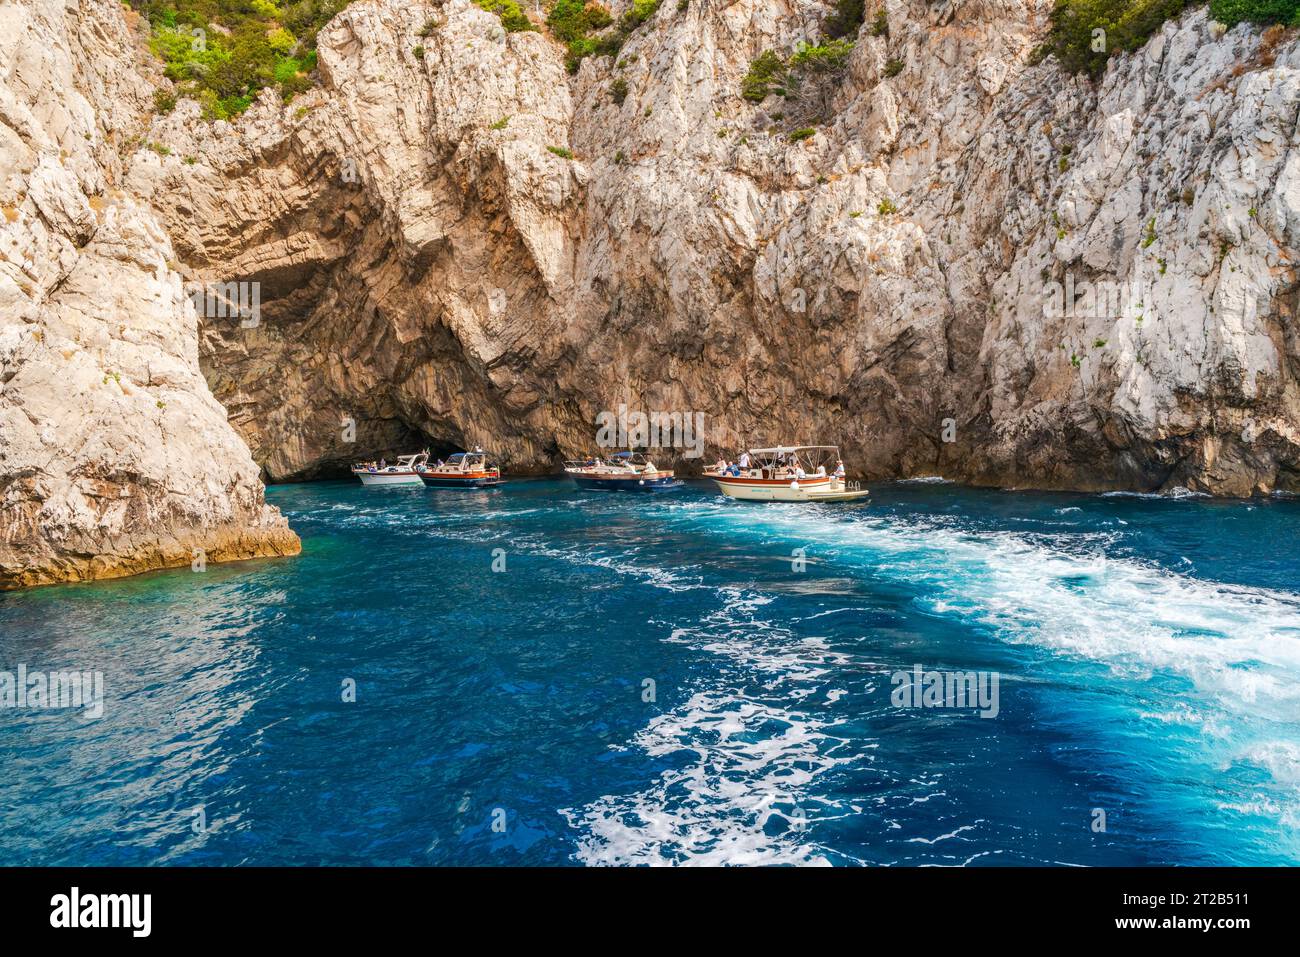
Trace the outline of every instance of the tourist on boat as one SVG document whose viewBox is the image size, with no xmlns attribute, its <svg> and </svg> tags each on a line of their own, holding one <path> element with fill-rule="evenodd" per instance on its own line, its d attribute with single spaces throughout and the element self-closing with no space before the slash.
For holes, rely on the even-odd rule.
<svg viewBox="0 0 1300 957">
<path fill-rule="evenodd" d="M 724 458 L 720 458 L 714 467 L 715 471 L 722 473 L 726 471 L 728 467 L 728 464 Z"/>
<path fill-rule="evenodd" d="M 656 473 L 657 469 L 652 461 L 647 459 L 645 466 L 645 473 L 650 474 Z"/>
<path fill-rule="evenodd" d="M 807 477 L 805 471 L 800 465 L 795 468 L 795 479 L 803 479 Z"/>
<path fill-rule="evenodd" d="M 824 464 L 819 464 L 817 468 L 816 475 L 819 477 L 825 477 L 827 473 L 826 472 L 826 468 Z"/>
<path fill-rule="evenodd" d="M 750 457 L 748 451 L 743 451 L 739 459 L 739 467 L 743 470 L 748 470 L 750 467 Z"/>
<path fill-rule="evenodd" d="M 835 472 L 833 473 L 835 478 L 839 479 L 843 479 L 846 475 L 844 464 L 841 460 L 837 460 L 837 466 Z"/>
</svg>

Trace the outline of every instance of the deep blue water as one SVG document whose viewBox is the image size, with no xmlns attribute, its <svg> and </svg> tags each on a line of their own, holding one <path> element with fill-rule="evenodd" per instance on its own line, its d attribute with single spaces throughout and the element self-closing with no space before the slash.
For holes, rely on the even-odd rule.
<svg viewBox="0 0 1300 957">
<path fill-rule="evenodd" d="M 660 497 L 578 492 L 562 481 L 533 480 L 490 491 L 366 489 L 349 482 L 271 488 L 304 543 L 301 557 L 0 595 L 0 668 L 103 670 L 106 712 L 96 721 L 69 710 L 0 709 L 0 864 L 484 864 L 825 862 L 839 864 L 1224 864 L 1300 863 L 1300 503 L 976 491 L 939 483 L 879 486 L 869 506 L 733 504 L 702 484 Z M 999 673 L 999 713 L 894 707 L 890 674 L 914 667 Z M 1106 831 L 1093 831 L 1094 808 L 1106 811 Z M 341 700 L 347 679 L 356 682 L 356 702 Z M 806 570 L 793 570 L 794 549 L 805 549 Z M 494 549 L 504 549 L 505 571 L 493 571 Z"/>
</svg>

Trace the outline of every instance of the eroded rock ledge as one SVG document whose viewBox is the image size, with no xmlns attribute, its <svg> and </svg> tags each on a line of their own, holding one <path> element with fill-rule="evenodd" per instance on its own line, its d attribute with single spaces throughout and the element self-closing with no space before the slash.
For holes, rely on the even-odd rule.
<svg viewBox="0 0 1300 957">
<path fill-rule="evenodd" d="M 170 240 L 151 207 L 121 187 L 129 140 L 145 131 L 154 92 L 119 4 L 86 0 L 77 9 L 56 1 L 0 5 L 0 298 L 0 589 L 126 575 L 156 568 L 297 553 L 301 544 L 277 510 L 265 504 L 257 467 L 200 373 L 197 317 L 185 294 Z"/>
</svg>

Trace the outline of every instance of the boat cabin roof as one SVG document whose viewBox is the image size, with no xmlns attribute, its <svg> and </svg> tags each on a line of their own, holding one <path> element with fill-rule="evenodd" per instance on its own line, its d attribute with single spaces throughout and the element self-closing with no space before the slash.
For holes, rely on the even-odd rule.
<svg viewBox="0 0 1300 957">
<path fill-rule="evenodd" d="M 838 451 L 838 447 L 830 445 L 800 445 L 798 446 L 780 446 L 769 448 L 757 448 L 748 450 L 751 455 L 760 454 L 788 454 L 793 452 L 806 451 Z"/>
</svg>

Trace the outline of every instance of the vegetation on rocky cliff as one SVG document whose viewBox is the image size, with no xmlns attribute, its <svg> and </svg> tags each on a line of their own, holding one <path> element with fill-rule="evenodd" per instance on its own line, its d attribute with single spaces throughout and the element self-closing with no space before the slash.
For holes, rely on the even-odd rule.
<svg viewBox="0 0 1300 957">
<path fill-rule="evenodd" d="M 633 0 L 632 6 L 615 22 L 607 10 L 599 4 L 585 0 L 555 0 L 549 11 L 546 22 L 552 35 L 569 46 L 565 64 L 570 73 L 576 73 L 583 59 L 590 55 L 605 56 L 616 56 L 630 34 L 653 16 L 658 10 L 661 0 Z"/>
<path fill-rule="evenodd" d="M 1260 23 L 1280 23 L 1300 27 L 1300 0 L 1210 0 L 1210 11 L 1213 18 L 1229 26 L 1245 21 Z"/>
<path fill-rule="evenodd" d="M 316 65 L 316 33 L 350 0 L 301 0 L 277 3 L 272 0 L 130 0 L 129 5 L 147 19 L 151 27 L 150 50 L 164 62 L 166 76 L 177 84 L 178 93 L 198 99 L 209 119 L 226 119 L 241 113 L 263 88 L 274 87 L 286 101 L 312 85 L 311 75 Z M 159 109 L 169 109 L 175 100 L 165 95 L 158 100 Z"/>
<path fill-rule="evenodd" d="M 1058 0 L 1051 15 L 1051 26 L 1046 40 L 1036 52 L 1038 58 L 1054 54 L 1066 70 L 1100 77 L 1112 53 L 1138 50 L 1167 21 L 1194 5 L 1194 0 Z M 1259 23 L 1280 23 L 1300 26 L 1300 0 L 1210 0 L 1210 15 L 1230 27 L 1244 21 Z"/>
<path fill-rule="evenodd" d="M 514 32 L 537 31 L 537 27 L 531 22 L 515 0 L 474 0 L 475 4 L 486 11 L 496 13 L 500 19 L 506 32 Z"/>
</svg>

